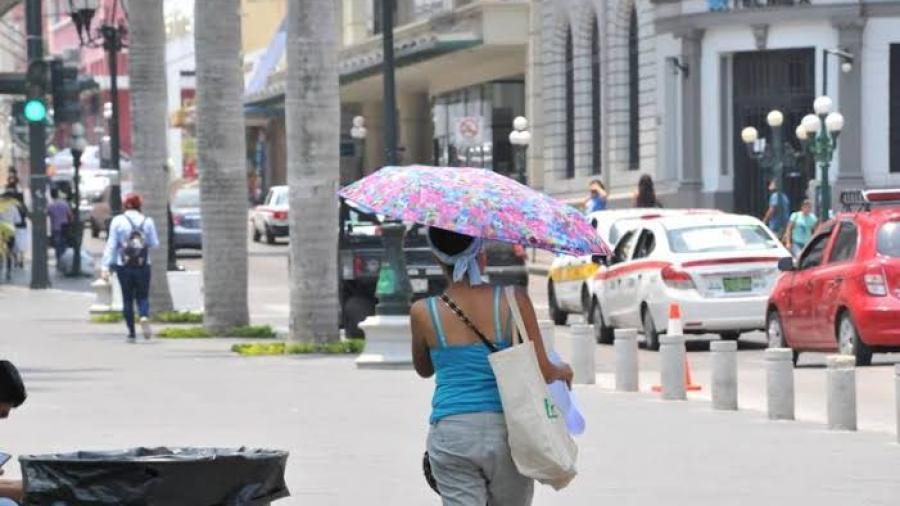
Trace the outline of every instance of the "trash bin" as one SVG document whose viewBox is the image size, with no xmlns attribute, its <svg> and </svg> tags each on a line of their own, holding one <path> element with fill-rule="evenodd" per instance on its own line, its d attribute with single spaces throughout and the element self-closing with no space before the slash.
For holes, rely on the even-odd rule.
<svg viewBox="0 0 900 506">
<path fill-rule="evenodd" d="M 284 480 L 288 452 L 276 450 L 237 448 L 166 448 L 162 447 L 109 451 L 84 451 L 72 453 L 20 456 L 25 494 L 24 504 L 39 506 L 88 505 L 122 505 L 211 506 L 216 505 L 239 506 L 260 506 L 290 495 Z"/>
</svg>

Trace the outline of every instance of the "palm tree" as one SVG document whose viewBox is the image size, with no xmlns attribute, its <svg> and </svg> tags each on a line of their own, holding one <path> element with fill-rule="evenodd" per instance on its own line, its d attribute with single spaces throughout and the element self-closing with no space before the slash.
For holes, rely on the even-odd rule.
<svg viewBox="0 0 900 506">
<path fill-rule="evenodd" d="M 195 43 L 197 90 L 197 140 L 203 236 L 204 323 L 207 329 L 217 331 L 248 323 L 248 280 L 246 154 L 242 103 L 243 81 L 241 58 L 240 0 L 222 0 L 217 2 L 195 1 Z"/>
<path fill-rule="evenodd" d="M 287 25 L 287 83 L 286 98 L 287 164 L 290 210 L 290 340 L 324 342 L 337 340 L 339 308 L 337 260 L 338 226 L 338 204 L 336 195 L 339 172 L 339 136 L 340 110 L 338 90 L 336 4 L 335 0 L 305 0 L 289 2 Z"/>
<path fill-rule="evenodd" d="M 167 216 L 168 194 L 168 173 L 165 166 L 167 156 L 166 135 L 167 112 L 166 107 L 167 94 L 165 64 L 165 49 L 166 41 L 163 8 L 164 0 L 129 0 L 128 5 L 130 22 L 129 27 L 129 73 L 131 105 L 131 124 L 133 144 L 132 160 L 134 187 L 144 198 L 144 214 L 152 218 L 156 226 L 161 246 L 151 251 L 152 273 L 150 292 L 151 308 L 153 312 L 169 311 L 173 307 L 167 280 L 168 224 Z"/>
</svg>

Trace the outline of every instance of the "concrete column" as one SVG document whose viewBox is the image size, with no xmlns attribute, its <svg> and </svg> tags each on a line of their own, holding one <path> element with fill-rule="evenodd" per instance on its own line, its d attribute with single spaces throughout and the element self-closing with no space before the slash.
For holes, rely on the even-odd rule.
<svg viewBox="0 0 900 506">
<path fill-rule="evenodd" d="M 571 334 L 571 358 L 570 362 L 574 375 L 573 382 L 580 384 L 594 384 L 596 381 L 595 352 L 596 344 L 594 339 L 592 326 L 580 324 L 570 326 Z"/>
<path fill-rule="evenodd" d="M 737 364 L 736 357 L 737 341 L 713 341 L 711 345 L 712 357 L 712 401 L 713 409 L 722 410 L 738 410 L 737 376 Z"/>
<path fill-rule="evenodd" d="M 365 123 L 367 130 L 367 135 L 364 141 L 365 145 L 364 150 L 364 174 L 368 175 L 383 166 L 385 158 L 383 134 L 384 122 L 383 103 L 380 101 L 373 101 L 362 103 L 362 115 L 365 119 Z"/>
<path fill-rule="evenodd" d="M 895 405 L 897 432 L 896 431 L 897 442 L 900 443 L 900 364 L 896 364 L 894 369 L 895 373 Z"/>
<path fill-rule="evenodd" d="M 344 0 L 341 11 L 342 33 L 342 41 L 345 46 L 353 45 L 361 42 L 368 37 L 368 32 L 369 14 L 367 11 L 366 0 Z"/>
<path fill-rule="evenodd" d="M 791 420 L 795 419 L 794 406 L 794 386 L 793 365 L 792 361 L 793 351 L 788 348 L 769 348 L 765 352 L 767 387 L 768 418 L 772 420 Z"/>
<path fill-rule="evenodd" d="M 682 44 L 681 64 L 687 67 L 686 73 L 682 73 L 682 125 L 681 130 L 686 134 L 682 136 L 682 161 L 683 173 L 681 185 L 684 191 L 699 193 L 702 189 L 703 176 L 702 171 L 702 144 L 700 135 L 691 135 L 687 133 L 701 131 L 701 106 L 702 102 L 701 65 L 703 30 L 691 29 L 677 35 L 681 36 Z M 710 139 L 709 142 L 718 142 L 718 139 Z"/>
<path fill-rule="evenodd" d="M 857 425 L 855 359 L 852 355 L 832 355 L 827 357 L 827 425 L 830 430 L 841 430 L 856 431 Z"/>
<path fill-rule="evenodd" d="M 846 126 L 838 139 L 839 170 L 836 185 L 832 195 L 833 203 L 837 202 L 841 191 L 862 188 L 865 184 L 861 165 L 862 157 L 861 141 L 862 107 L 861 97 L 862 89 L 862 68 L 863 32 L 866 18 L 853 18 L 836 20 L 832 22 L 838 31 L 838 47 L 855 56 L 851 71 L 846 73 L 840 70 L 840 64 L 832 65 L 835 61 L 841 60 L 829 57 L 832 70 L 836 68 L 838 88 L 837 99 L 835 108 L 844 115 Z"/>
<path fill-rule="evenodd" d="M 634 329 L 615 329 L 615 336 L 614 344 L 615 356 L 615 387 L 617 391 L 631 392 L 635 392 L 639 390 L 639 369 L 638 354 L 637 331 Z"/>
<path fill-rule="evenodd" d="M 685 356 L 686 352 L 684 335 L 662 335 L 660 341 L 662 398 L 666 400 L 686 400 L 685 375 Z"/>
<path fill-rule="evenodd" d="M 427 93 L 399 93 L 398 98 L 399 119 L 398 146 L 403 149 L 400 154 L 400 163 L 404 165 L 417 163 L 422 164 L 432 164 L 432 131 L 433 127 Z"/>
<path fill-rule="evenodd" d="M 555 337 L 555 323 L 551 320 L 539 320 L 538 324 L 542 339 L 545 349 L 548 354 L 556 350 Z"/>
</svg>

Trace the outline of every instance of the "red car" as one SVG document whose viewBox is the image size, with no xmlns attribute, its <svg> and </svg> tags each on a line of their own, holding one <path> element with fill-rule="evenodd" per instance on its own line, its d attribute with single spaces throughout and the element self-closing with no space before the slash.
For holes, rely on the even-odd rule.
<svg viewBox="0 0 900 506">
<path fill-rule="evenodd" d="M 855 356 L 857 365 L 870 365 L 873 351 L 900 351 L 900 190 L 877 190 L 841 195 L 845 210 L 819 228 L 796 261 L 786 257 L 778 265 L 784 273 L 780 276 L 770 297 L 767 312 L 767 331 L 769 347 L 791 347 L 794 351 L 794 363 L 801 351 L 834 351 Z"/>
</svg>

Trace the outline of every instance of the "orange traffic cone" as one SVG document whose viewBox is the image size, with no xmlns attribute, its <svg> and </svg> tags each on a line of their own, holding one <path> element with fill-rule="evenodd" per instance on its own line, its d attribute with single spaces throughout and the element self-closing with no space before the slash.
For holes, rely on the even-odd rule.
<svg viewBox="0 0 900 506">
<path fill-rule="evenodd" d="M 669 307 L 669 313 L 667 331 L 667 335 L 683 335 L 683 325 L 681 319 L 681 315 L 680 306 L 676 303 L 671 303 Z M 685 354 L 684 373 L 684 383 L 686 391 L 698 391 L 702 389 L 701 385 L 696 385 L 692 383 L 689 360 L 687 354 Z M 654 385 L 651 391 L 658 392 L 662 391 L 661 385 Z"/>
</svg>

